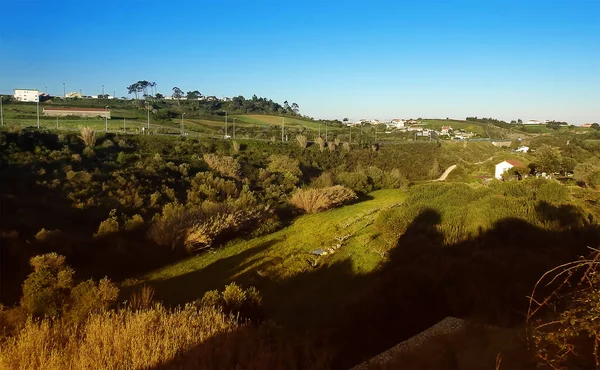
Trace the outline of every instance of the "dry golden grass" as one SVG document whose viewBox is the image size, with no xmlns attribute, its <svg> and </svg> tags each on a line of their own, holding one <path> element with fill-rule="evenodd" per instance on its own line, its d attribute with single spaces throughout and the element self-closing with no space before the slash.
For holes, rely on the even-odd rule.
<svg viewBox="0 0 600 370">
<path fill-rule="evenodd" d="M 80 134 L 79 138 L 83 141 L 87 148 L 88 147 L 93 147 L 95 144 L 97 139 L 96 136 L 95 132 L 92 128 L 88 127 L 82 127 L 80 130 Z"/>
<path fill-rule="evenodd" d="M 0 353 L 0 369 L 145 369 L 164 364 L 176 358 L 177 355 L 189 350 L 216 335 L 230 332 L 240 327 L 234 320 L 224 315 L 218 310 L 210 307 L 198 309 L 191 306 L 170 311 L 158 305 L 151 309 L 136 311 L 125 310 L 105 312 L 90 316 L 86 322 L 80 327 L 69 325 L 60 320 L 29 321 L 16 337 L 8 339 L 2 346 Z"/>
<path fill-rule="evenodd" d="M 352 200 L 356 199 L 356 194 L 350 189 L 339 185 L 330 187 L 320 188 L 299 189 L 295 191 L 290 200 L 290 204 L 298 208 L 302 209 L 308 213 L 315 213 L 332 208 Z"/>
<path fill-rule="evenodd" d="M 307 368 L 318 370 L 330 368 L 330 354 L 314 345 L 309 340 L 293 340 L 283 335 L 281 329 L 270 324 L 248 325 L 238 323 L 235 317 L 223 314 L 221 310 L 214 307 L 197 307 L 191 304 L 181 308 L 169 310 L 160 305 L 136 311 L 125 309 L 117 311 L 106 311 L 90 315 L 79 327 L 60 319 L 29 320 L 16 336 L 7 339 L 0 344 L 0 369 L 39 369 L 56 370 L 71 369 L 75 370 L 98 369 L 274 369 Z"/>
</svg>

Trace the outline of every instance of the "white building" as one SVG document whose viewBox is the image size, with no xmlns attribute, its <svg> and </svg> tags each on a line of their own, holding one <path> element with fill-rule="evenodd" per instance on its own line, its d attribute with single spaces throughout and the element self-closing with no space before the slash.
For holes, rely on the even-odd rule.
<svg viewBox="0 0 600 370">
<path fill-rule="evenodd" d="M 23 102 L 38 102 L 39 100 L 39 91 L 34 89 L 14 89 L 14 95 L 13 95 L 15 100 Z"/>
<path fill-rule="evenodd" d="M 397 128 L 404 128 L 405 126 L 405 121 L 402 119 L 392 119 L 391 122 L 391 126 L 395 126 Z"/>
<path fill-rule="evenodd" d="M 66 98 L 76 98 L 80 99 L 84 97 L 83 96 L 80 92 L 70 92 L 66 94 Z M 98 98 L 98 96 L 92 96 L 92 98 Z"/>
<path fill-rule="evenodd" d="M 516 160 L 507 160 L 500 163 L 496 164 L 495 169 L 495 178 L 499 180 L 503 179 L 502 178 L 502 175 L 511 168 L 516 167 L 524 167 L 523 163 L 520 162 Z"/>
<path fill-rule="evenodd" d="M 530 148 L 526 146 L 521 146 L 514 151 L 516 152 L 526 153 L 528 152 Z"/>
</svg>

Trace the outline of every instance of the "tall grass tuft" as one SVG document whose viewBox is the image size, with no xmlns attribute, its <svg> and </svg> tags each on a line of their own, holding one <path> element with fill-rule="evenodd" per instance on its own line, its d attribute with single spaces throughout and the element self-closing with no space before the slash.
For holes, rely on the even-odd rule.
<svg viewBox="0 0 600 370">
<path fill-rule="evenodd" d="M 339 185 L 330 187 L 320 188 L 299 189 L 295 191 L 290 200 L 290 204 L 309 213 L 315 213 L 341 205 L 357 198 L 355 193 L 350 189 Z"/>
<path fill-rule="evenodd" d="M 318 137 L 316 141 L 319 146 L 319 149 L 322 153 L 326 148 L 326 143 L 324 139 L 320 137 Z"/>
<path fill-rule="evenodd" d="M 92 147 L 95 145 L 96 141 L 97 140 L 95 131 L 92 128 L 88 127 L 83 127 L 80 129 L 80 133 L 79 137 L 84 143 L 86 147 Z"/>
<path fill-rule="evenodd" d="M 307 138 L 305 135 L 301 135 L 299 134 L 297 135 L 296 136 L 296 140 L 298 144 L 298 146 L 302 149 L 306 148 L 308 143 Z"/>
</svg>

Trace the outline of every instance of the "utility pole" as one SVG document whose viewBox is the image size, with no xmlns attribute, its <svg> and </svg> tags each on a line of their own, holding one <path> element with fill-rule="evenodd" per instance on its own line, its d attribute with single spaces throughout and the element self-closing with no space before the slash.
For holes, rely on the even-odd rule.
<svg viewBox="0 0 600 370">
<path fill-rule="evenodd" d="M 150 128 L 149 111 L 149 104 L 146 100 L 147 112 L 147 127 L 148 133 L 147 133 L 149 136 Z"/>
<path fill-rule="evenodd" d="M 235 122 L 236 118 L 234 116 L 233 121 L 233 138 L 235 141 Z"/>
<path fill-rule="evenodd" d="M 281 120 L 282 118 L 282 127 L 281 140 L 283 144 L 284 141 L 284 126 L 285 120 L 282 116 Z"/>
<path fill-rule="evenodd" d="M 66 98 L 66 91 L 65 82 L 63 82 L 63 97 Z"/>
<path fill-rule="evenodd" d="M 114 89 L 113 92 L 113 99 L 116 99 L 116 94 Z"/>
<path fill-rule="evenodd" d="M 102 94 L 104 98 L 104 86 L 102 83 Z"/>
<path fill-rule="evenodd" d="M 38 130 L 40 129 L 39 112 L 39 91 L 38 94 L 36 102 L 37 119 L 37 126 Z"/>
<path fill-rule="evenodd" d="M 182 113 L 181 122 L 181 134 L 183 137 L 184 133 L 184 118 L 185 112 Z"/>
<path fill-rule="evenodd" d="M 105 117 L 105 132 L 109 131 L 108 130 L 108 126 L 107 122 L 108 116 L 108 106 L 105 107 L 106 112 Z"/>
</svg>

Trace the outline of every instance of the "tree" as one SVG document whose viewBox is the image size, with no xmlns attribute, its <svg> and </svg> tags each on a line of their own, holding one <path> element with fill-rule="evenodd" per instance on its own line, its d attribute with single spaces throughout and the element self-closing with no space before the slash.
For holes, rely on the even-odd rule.
<svg viewBox="0 0 600 370">
<path fill-rule="evenodd" d="M 552 174 L 560 172 L 563 168 L 563 159 L 561 154 L 559 150 L 555 148 L 551 147 L 547 145 L 542 145 L 536 152 L 536 170 L 539 172 L 545 172 L 548 174 Z"/>
<path fill-rule="evenodd" d="M 590 181 L 595 172 L 597 172 L 597 168 L 593 164 L 586 162 L 580 163 L 575 166 L 574 171 L 574 179 L 578 182 L 582 183 L 587 186 L 591 185 Z"/>
<path fill-rule="evenodd" d="M 73 275 L 74 271 L 65 263 L 65 257 L 54 253 L 49 253 L 31 258 L 30 263 L 34 270 L 27 278 L 23 284 L 23 296 L 21 300 L 21 305 L 31 314 L 35 316 L 55 316 L 60 314 L 73 285 Z"/>
<path fill-rule="evenodd" d="M 346 123 L 350 120 L 347 118 L 343 118 L 343 122 Z"/>
<path fill-rule="evenodd" d="M 600 125 L 597 123 L 593 123 L 591 126 L 591 128 L 595 130 L 599 130 L 600 129 Z"/>
<path fill-rule="evenodd" d="M 157 92 L 155 96 L 157 100 L 158 99 L 163 99 L 164 97 L 162 94 L 158 93 Z"/>
<path fill-rule="evenodd" d="M 296 103 L 292 103 L 291 108 L 294 113 L 297 114 L 299 113 L 299 105 Z"/>
<path fill-rule="evenodd" d="M 523 124 L 523 121 L 519 118 L 517 121 L 518 124 Z"/>
<path fill-rule="evenodd" d="M 187 94 L 187 100 L 197 100 L 202 96 L 200 92 L 197 90 L 193 91 L 188 91 Z"/>
<path fill-rule="evenodd" d="M 180 104 L 179 100 L 183 95 L 183 90 L 177 87 L 173 87 L 172 91 L 173 91 L 172 97 L 178 100 L 178 105 Z"/>
</svg>

